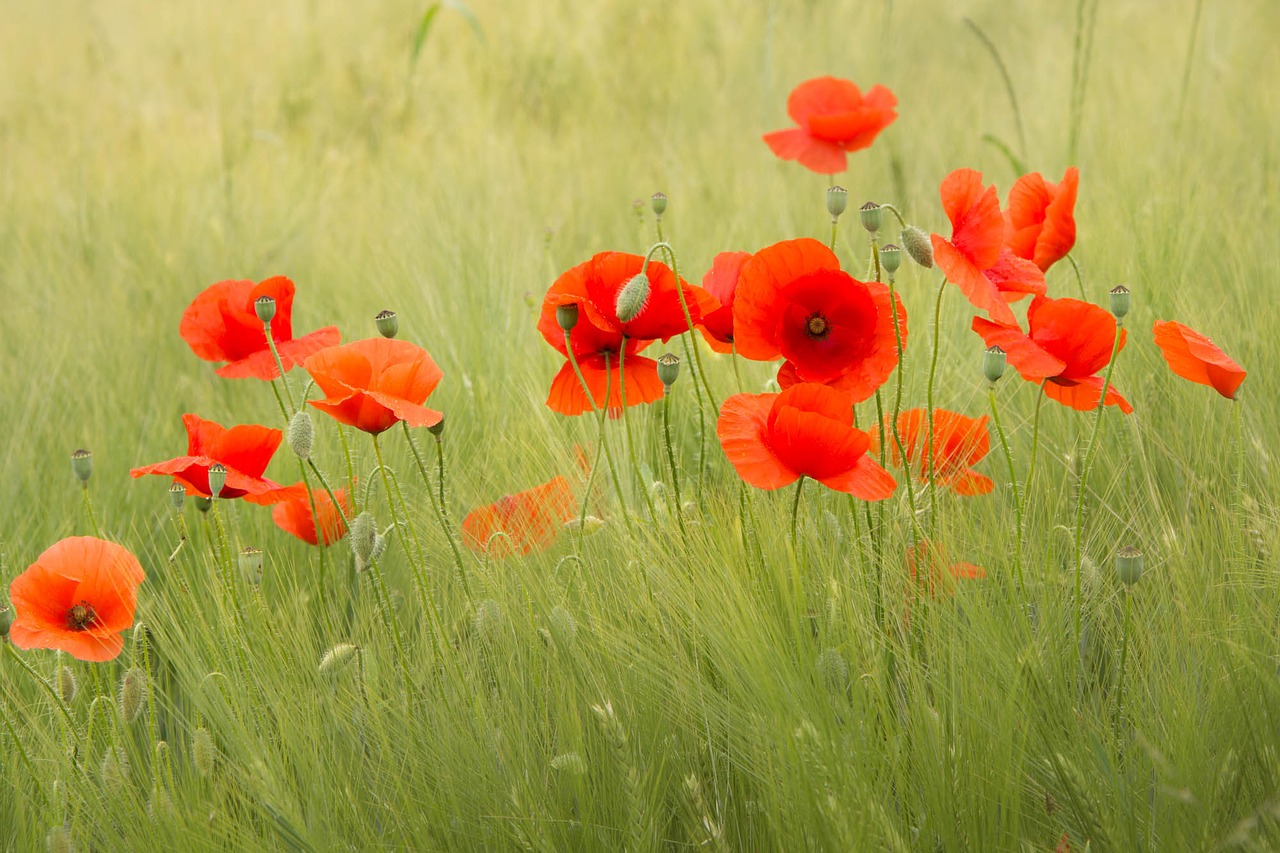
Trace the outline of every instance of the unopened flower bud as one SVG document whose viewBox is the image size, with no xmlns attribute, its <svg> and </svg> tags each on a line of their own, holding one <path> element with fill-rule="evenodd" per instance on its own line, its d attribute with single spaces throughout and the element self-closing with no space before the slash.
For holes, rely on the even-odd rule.
<svg viewBox="0 0 1280 853">
<path fill-rule="evenodd" d="M 0 641 L 8 637 L 10 627 L 13 621 L 12 610 L 8 606 L 0 608 Z"/>
<path fill-rule="evenodd" d="M 193 498 L 193 502 L 199 511 L 203 513 L 208 513 L 212 506 L 212 499 L 201 495 L 198 495 Z"/>
<path fill-rule="evenodd" d="M 90 451 L 86 449 L 78 449 L 71 454 L 71 464 L 73 472 L 77 479 L 82 483 L 87 483 L 92 475 L 93 465 L 92 455 Z"/>
<path fill-rule="evenodd" d="M 1129 546 L 1120 549 L 1116 554 L 1115 563 L 1118 578 L 1127 586 L 1132 586 L 1140 580 L 1144 570 L 1144 554 L 1137 548 Z"/>
<path fill-rule="evenodd" d="M 1131 291 L 1126 287 L 1122 285 L 1118 285 L 1109 292 L 1110 298 L 1110 308 L 1111 312 L 1118 320 L 1122 320 L 1129 312 L 1131 305 Z"/>
<path fill-rule="evenodd" d="M 352 550 L 359 563 L 367 563 L 372 553 L 376 531 L 373 515 L 366 511 L 360 513 L 352 523 L 349 539 Z"/>
<path fill-rule="evenodd" d="M 125 672 L 122 679 L 119 696 L 119 705 L 122 718 L 127 723 L 133 723 L 140 715 L 145 703 L 148 687 L 146 673 L 137 667 L 132 667 Z"/>
<path fill-rule="evenodd" d="M 304 410 L 300 410 L 290 419 L 287 430 L 287 440 L 291 448 L 300 459 L 304 461 L 309 460 L 312 448 L 314 435 L 314 428 L 309 412 Z"/>
<path fill-rule="evenodd" d="M 396 312 L 389 310 L 381 310 L 375 317 L 375 322 L 378 332 L 385 338 L 391 339 L 396 337 L 398 333 L 398 318 Z"/>
<path fill-rule="evenodd" d="M 208 483 L 211 497 L 215 498 L 220 495 L 226 483 L 227 475 L 227 468 L 221 463 L 214 462 L 209 468 L 208 473 Z"/>
<path fill-rule="evenodd" d="M 838 220 L 847 207 L 848 195 L 847 190 L 839 186 L 832 186 L 826 190 L 826 206 L 828 211 L 832 218 L 833 222 Z"/>
<path fill-rule="evenodd" d="M 168 496 L 172 505 L 177 512 L 181 513 L 185 501 L 186 489 L 184 485 L 176 481 L 168 488 Z"/>
<path fill-rule="evenodd" d="M 73 702 L 78 692 L 78 682 L 72 669 L 67 666 L 59 666 L 56 677 L 56 687 L 58 695 L 64 704 L 69 705 Z"/>
<path fill-rule="evenodd" d="M 373 561 L 381 558 L 387 546 L 388 541 L 386 536 L 375 532 L 370 557 Z"/>
<path fill-rule="evenodd" d="M 993 346 L 985 350 L 983 357 L 983 374 L 992 385 L 1002 377 L 1007 365 L 1007 357 L 1005 351 L 998 346 Z"/>
<path fill-rule="evenodd" d="M 927 269 L 933 267 L 933 253 L 929 234 L 917 226 L 909 225 L 902 230 L 900 236 L 901 245 L 914 262 Z"/>
<path fill-rule="evenodd" d="M 873 234 L 879 231 L 882 225 L 883 215 L 881 206 L 874 202 L 868 200 L 859 210 L 861 222 L 865 230 Z"/>
<path fill-rule="evenodd" d="M 211 733 L 207 728 L 201 726 L 195 730 L 192 737 L 191 750 L 192 762 L 201 776 L 207 777 L 212 774 L 216 757 L 216 750 Z"/>
<path fill-rule="evenodd" d="M 628 323 L 635 319 L 644 309 L 649 297 L 650 285 L 648 277 L 643 273 L 638 273 L 630 279 L 619 292 L 615 304 L 615 309 L 618 320 L 622 323 Z"/>
<path fill-rule="evenodd" d="M 663 382 L 665 390 L 669 391 L 678 377 L 680 369 L 680 358 L 672 353 L 666 353 L 657 359 L 657 370 L 659 378 Z"/>
<path fill-rule="evenodd" d="M 276 300 L 272 297 L 268 295 L 264 295 L 257 298 L 254 303 L 254 309 L 256 314 L 260 321 L 266 324 L 270 323 L 273 319 L 276 313 Z"/>
<path fill-rule="evenodd" d="M 660 219 L 667 209 L 668 202 L 668 198 L 665 193 L 659 191 L 652 194 L 651 199 L 651 206 L 654 213 Z"/>
<path fill-rule="evenodd" d="M 579 317 L 579 306 L 575 303 L 568 303 L 557 306 L 555 312 L 557 323 L 563 331 L 568 332 L 572 330 L 577 324 Z"/>
<path fill-rule="evenodd" d="M 245 581 L 252 585 L 261 584 L 264 572 L 264 553 L 261 549 L 251 546 L 247 546 L 239 553 L 238 562 L 240 572 Z"/>
<path fill-rule="evenodd" d="M 445 427 L 445 421 L 443 415 L 438 421 L 427 428 L 429 433 L 438 438 L 442 435 Z"/>
<path fill-rule="evenodd" d="M 359 654 L 359 647 L 353 644 L 345 643 L 338 643 L 324 653 L 320 662 L 318 670 L 321 675 L 333 674 L 344 668 L 354 658 Z"/>
<path fill-rule="evenodd" d="M 894 244 L 886 244 L 880 248 L 880 262 L 883 269 L 892 276 L 901 267 L 901 251 L 900 247 Z"/>
</svg>

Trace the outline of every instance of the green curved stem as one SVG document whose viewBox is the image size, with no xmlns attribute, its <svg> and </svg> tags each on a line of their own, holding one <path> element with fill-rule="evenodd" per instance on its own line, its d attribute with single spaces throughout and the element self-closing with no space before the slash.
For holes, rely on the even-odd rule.
<svg viewBox="0 0 1280 853">
<path fill-rule="evenodd" d="M 933 334 L 931 360 L 926 395 L 927 445 L 925 470 L 929 476 L 930 512 L 930 535 L 931 539 L 936 529 L 936 477 L 934 462 L 935 450 L 934 427 L 934 393 L 940 347 L 940 314 L 941 304 L 947 281 L 945 275 L 939 283 L 935 303 L 933 322 Z"/>
<path fill-rule="evenodd" d="M 687 540 L 688 535 L 683 516 L 683 510 L 679 484 L 679 477 L 672 445 L 670 427 L 670 398 L 669 394 L 664 393 L 663 404 L 663 424 L 664 442 L 671 472 L 673 490 L 675 499 L 675 513 L 681 533 L 683 539 Z"/>
<path fill-rule="evenodd" d="M 649 516 L 652 524 L 657 524 L 656 510 L 651 497 L 648 486 L 643 480 L 635 451 L 635 446 L 631 431 L 626 397 L 625 374 L 625 357 L 627 338 L 624 334 L 621 346 L 619 350 L 620 394 L 622 406 L 622 417 L 624 438 L 631 463 L 633 475 L 641 479 L 640 485 L 643 498 L 649 512 Z"/>
<path fill-rule="evenodd" d="M 437 501 L 423 460 L 406 422 L 401 421 L 406 439 L 423 480 L 441 528 L 449 545 L 461 585 L 469 604 L 474 604 L 463 559 L 452 531 L 451 525 L 442 506 Z"/>
<path fill-rule="evenodd" d="M 999 414 L 995 393 L 995 387 L 993 383 L 988 388 L 989 401 L 994 425 L 1007 461 L 1011 487 L 1014 493 L 1014 504 L 1016 525 L 1015 538 L 1015 575 L 1020 593 L 1024 591 L 1023 558 L 1024 517 L 1023 510 L 1023 499 L 1019 492 L 1019 485 L 1013 456 Z"/>
</svg>

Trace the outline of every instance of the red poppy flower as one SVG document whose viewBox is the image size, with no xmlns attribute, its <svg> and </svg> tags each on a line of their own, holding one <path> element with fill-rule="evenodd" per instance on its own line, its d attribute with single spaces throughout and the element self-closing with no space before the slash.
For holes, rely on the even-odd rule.
<svg viewBox="0 0 1280 853">
<path fill-rule="evenodd" d="M 1170 369 L 1177 375 L 1187 380 L 1212 387 L 1226 398 L 1234 399 L 1238 388 L 1246 376 L 1246 371 L 1205 336 L 1176 321 L 1156 321 L 1153 329 L 1154 339 Z"/>
<path fill-rule="evenodd" d="M 847 153 L 869 147 L 879 133 L 896 119 L 896 96 L 884 85 L 875 85 L 864 96 L 856 85 L 850 81 L 827 76 L 804 81 L 792 91 L 787 102 L 787 113 L 799 127 L 764 134 L 764 139 L 776 156 L 785 160 L 795 160 L 815 172 L 830 175 L 847 170 Z"/>
<path fill-rule="evenodd" d="M 274 523 L 281 529 L 312 545 L 320 544 L 315 519 L 319 519 L 325 546 L 330 545 L 344 537 L 348 532 L 342 516 L 350 512 L 345 490 L 338 488 L 334 493 L 338 501 L 336 508 L 326 489 L 312 489 L 309 498 L 303 483 L 297 483 L 295 487 L 295 493 L 274 506 L 272 516 Z M 315 516 L 312 515 L 312 499 L 315 505 Z"/>
<path fill-rule="evenodd" d="M 292 305 L 295 289 L 293 281 L 278 275 L 258 284 L 245 280 L 229 280 L 216 283 L 201 293 L 184 312 L 180 325 L 180 334 L 198 357 L 207 361 L 230 362 L 217 370 L 218 375 L 229 378 L 253 377 L 269 381 L 280 375 L 266 339 L 264 325 L 255 312 L 254 303 L 261 295 L 275 298 L 276 312 L 272 322 L 272 332 L 283 367 L 287 371 L 315 352 L 339 343 L 339 330 L 331 325 L 294 340 L 292 328 Z"/>
<path fill-rule="evenodd" d="M 490 557 L 500 559 L 514 555 L 524 555 L 543 550 L 553 544 L 564 523 L 575 517 L 576 509 L 571 487 L 566 477 L 558 476 L 547 483 L 519 493 L 503 497 L 495 503 L 472 510 L 462 521 L 463 540 L 469 549 L 482 554 L 487 550 Z"/>
<path fill-rule="evenodd" d="M 733 304 L 742 269 L 752 256 L 746 252 L 721 252 L 714 257 L 712 267 L 702 278 L 702 290 L 710 297 L 702 312 L 701 329 L 704 338 L 714 351 L 727 354 L 734 352 Z"/>
<path fill-rule="evenodd" d="M 170 476 L 185 486 L 188 494 L 211 497 L 208 479 L 209 467 L 220 462 L 226 469 L 226 483 L 219 497 L 223 499 L 242 497 L 250 503 L 269 505 L 288 497 L 295 491 L 294 487 L 285 487 L 266 479 L 262 475 L 283 437 L 281 431 L 257 425 L 241 425 L 229 429 L 193 414 L 184 414 L 183 419 L 188 435 L 188 454 L 182 457 L 133 469 L 129 472 L 135 478 L 150 474 Z"/>
<path fill-rule="evenodd" d="M 443 373 L 425 350 L 407 341 L 375 337 L 325 349 L 307 359 L 303 366 L 326 395 L 326 399 L 309 401 L 311 405 L 330 415 L 339 422 L 376 435 L 403 421 L 414 427 L 431 427 L 441 422 L 443 414 L 422 405 L 443 378 Z"/>
<path fill-rule="evenodd" d="M 1025 175 L 1018 179 L 1011 190 L 1005 216 L 1007 227 L 1006 239 L 1010 250 L 1018 257 L 1032 261 L 1043 271 L 1068 254 L 1074 245 L 1076 237 L 1074 211 L 1077 195 L 1079 173 L 1075 167 L 1068 167 L 1061 183 L 1053 184 L 1046 181 L 1040 173 Z"/>
<path fill-rule="evenodd" d="M 847 492 L 867 501 L 887 499 L 897 486 L 892 476 L 866 454 L 871 442 L 867 434 L 852 426 L 852 409 L 846 395 L 824 385 L 804 382 L 776 394 L 740 394 L 729 397 L 722 406 L 716 429 L 726 456 L 744 482 L 767 491 L 784 487 L 806 475 L 837 491 Z"/>
<path fill-rule="evenodd" d="M 951 411 L 935 409 L 933 421 L 933 465 L 935 482 L 950 488 L 958 494 L 970 496 L 990 493 L 994 488 L 993 480 L 970 469 L 989 453 L 990 441 L 986 416 L 975 419 Z M 917 479 L 927 482 L 929 473 L 927 467 L 930 454 L 928 435 L 928 415 L 925 409 L 913 409 L 899 414 L 898 429 L 909 463 L 918 463 Z M 891 434 L 886 433 L 885 440 L 894 465 L 902 466 L 902 457 Z M 870 433 L 873 448 L 879 446 L 880 432 L 874 428 Z M 885 418 L 886 429 L 893 420 L 890 415 Z"/>
<path fill-rule="evenodd" d="M 1028 310 L 1029 335 L 1016 325 L 1006 325 L 975 317 L 971 327 L 982 336 L 987 346 L 1000 346 L 1006 353 L 1008 361 L 1027 381 L 1047 380 L 1044 385 L 1045 395 L 1066 406 L 1083 411 L 1095 409 L 1105 381 L 1097 374 L 1109 363 L 1117 332 L 1116 321 L 1108 311 L 1092 304 L 1069 298 L 1055 299 L 1035 297 Z M 1108 386 L 1105 405 L 1118 405 L 1125 414 L 1132 413 L 1132 407 L 1113 386 Z M 1125 345 L 1125 331 L 1120 329 L 1120 350 Z"/>
<path fill-rule="evenodd" d="M 957 580 L 981 579 L 985 577 L 985 571 L 981 567 L 965 562 L 949 563 L 945 546 L 926 540 L 921 540 L 912 548 L 907 551 L 905 561 L 911 589 L 917 589 L 923 583 L 930 597 L 936 597 L 940 594 L 951 595 L 953 591 Z M 920 577 L 921 572 L 927 572 L 925 580 L 921 582 Z"/>
<path fill-rule="evenodd" d="M 797 381 L 831 384 L 851 395 L 853 403 L 869 398 L 887 379 L 897 364 L 898 354 L 889 289 L 885 284 L 860 282 L 840 269 L 838 258 L 823 244 L 808 237 L 783 241 L 759 251 L 742 268 L 733 309 L 735 343 L 739 354 L 754 361 L 786 357 L 778 382 L 789 386 Z M 903 346 L 907 339 L 906 311 L 898 298 L 897 315 Z"/>
<path fill-rule="evenodd" d="M 949 281 L 957 285 L 974 306 L 985 311 L 997 322 L 1013 325 L 1017 322 L 1007 303 L 1016 301 L 1029 294 L 1044 295 L 1046 288 L 1043 272 L 1032 262 L 1019 257 L 1005 245 L 1006 225 L 994 186 L 983 188 L 981 173 L 971 169 L 958 169 L 942 181 L 940 194 L 943 206 L 952 224 L 952 237 L 949 241 L 936 234 L 931 235 L 934 260 Z"/>
<path fill-rule="evenodd" d="M 63 539 L 42 553 L 28 569 L 14 579 L 10 587 L 10 598 L 16 614 L 8 636 L 21 649 L 59 649 L 81 660 L 99 662 L 114 659 L 124 647 L 121 632 L 133 625 L 138 587 L 146 578 L 137 557 L 120 545 L 93 537 L 83 536 Z"/>
</svg>

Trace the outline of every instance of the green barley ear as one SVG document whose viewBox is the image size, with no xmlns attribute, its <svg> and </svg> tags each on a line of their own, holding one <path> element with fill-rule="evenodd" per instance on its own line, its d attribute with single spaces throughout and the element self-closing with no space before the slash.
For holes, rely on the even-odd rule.
<svg viewBox="0 0 1280 853">
<path fill-rule="evenodd" d="M 211 776 L 213 772 L 217 754 L 211 733 L 207 728 L 201 726 L 193 733 L 191 745 L 191 755 L 193 764 L 201 776 L 207 777 Z"/>
<path fill-rule="evenodd" d="M 915 225 L 908 225 L 901 231 L 900 240 L 902 246 L 915 263 L 927 269 L 933 268 L 933 255 L 931 242 L 928 233 Z"/>
<path fill-rule="evenodd" d="M 474 626 L 477 636 L 488 645 L 499 639 L 505 620 L 504 613 L 499 602 L 493 599 L 484 599 L 477 604 L 474 616 Z"/>
<path fill-rule="evenodd" d="M 587 766 L 581 755 L 576 752 L 567 752 L 555 756 L 550 762 L 552 769 L 571 775 L 580 776 L 587 772 Z"/>
<path fill-rule="evenodd" d="M 395 311 L 388 310 L 382 310 L 375 317 L 375 323 L 379 333 L 385 338 L 391 339 L 396 337 L 398 333 L 398 317 Z"/>
<path fill-rule="evenodd" d="M 132 723 L 136 721 L 144 708 L 149 686 L 146 673 L 135 667 L 131 667 L 122 678 L 119 693 L 119 704 L 121 716 L 126 723 Z"/>
<path fill-rule="evenodd" d="M 70 830 L 66 825 L 59 825 L 51 828 L 45 836 L 47 853 L 72 853 L 74 847 Z"/>
<path fill-rule="evenodd" d="M 290 447 L 301 460 L 306 461 L 310 459 L 314 436 L 314 427 L 309 412 L 300 409 L 290 420 L 287 429 L 287 440 Z"/>
<path fill-rule="evenodd" d="M 332 675 L 345 668 L 353 658 L 359 654 L 360 650 L 358 646 L 348 643 L 339 643 L 327 650 L 322 657 L 318 667 L 318 672 L 322 675 Z"/>
<path fill-rule="evenodd" d="M 92 474 L 93 468 L 93 460 L 92 453 L 86 449 L 78 449 L 71 454 L 71 464 L 73 472 L 77 480 L 83 484 L 87 484 Z"/>
<path fill-rule="evenodd" d="M 644 309 L 648 301 L 650 290 L 649 278 L 643 273 L 639 273 L 630 279 L 619 292 L 615 304 L 615 309 L 618 320 L 623 323 L 627 323 L 635 319 Z"/>
</svg>

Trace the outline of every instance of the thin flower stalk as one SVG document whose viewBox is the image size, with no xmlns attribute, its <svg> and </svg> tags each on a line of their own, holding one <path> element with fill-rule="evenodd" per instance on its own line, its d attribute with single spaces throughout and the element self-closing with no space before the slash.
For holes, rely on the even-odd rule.
<svg viewBox="0 0 1280 853">
<path fill-rule="evenodd" d="M 1024 519 L 1023 498 L 1020 489 L 1013 456 L 999 414 L 994 384 L 990 384 L 988 393 L 993 422 L 1008 464 L 1010 483 L 1013 493 L 1015 516 L 1015 576 L 1020 593 L 1024 589 L 1023 554 Z"/>
<path fill-rule="evenodd" d="M 619 351 L 619 369 L 620 373 L 619 382 L 621 400 L 624 437 L 631 463 L 633 476 L 640 477 L 641 473 L 635 449 L 635 444 L 631 431 L 630 422 L 627 412 L 625 363 L 626 339 L 625 334 L 622 339 L 622 346 Z M 656 509 L 646 484 L 642 480 L 641 491 L 652 523 L 656 523 L 657 519 Z"/>
<path fill-rule="evenodd" d="M 407 423 L 402 422 L 406 439 L 424 482 L 440 525 L 452 552 L 459 580 L 469 604 L 474 604 L 463 559 L 444 509 L 436 500 L 427 470 Z M 379 447 L 375 441 L 375 450 Z"/>
<path fill-rule="evenodd" d="M 670 393 L 665 393 L 663 401 L 663 426 L 664 442 L 670 470 L 675 503 L 675 513 L 682 537 L 687 541 L 688 534 L 683 517 L 683 509 L 679 483 L 679 477 L 671 439 L 670 420 Z"/>
</svg>

